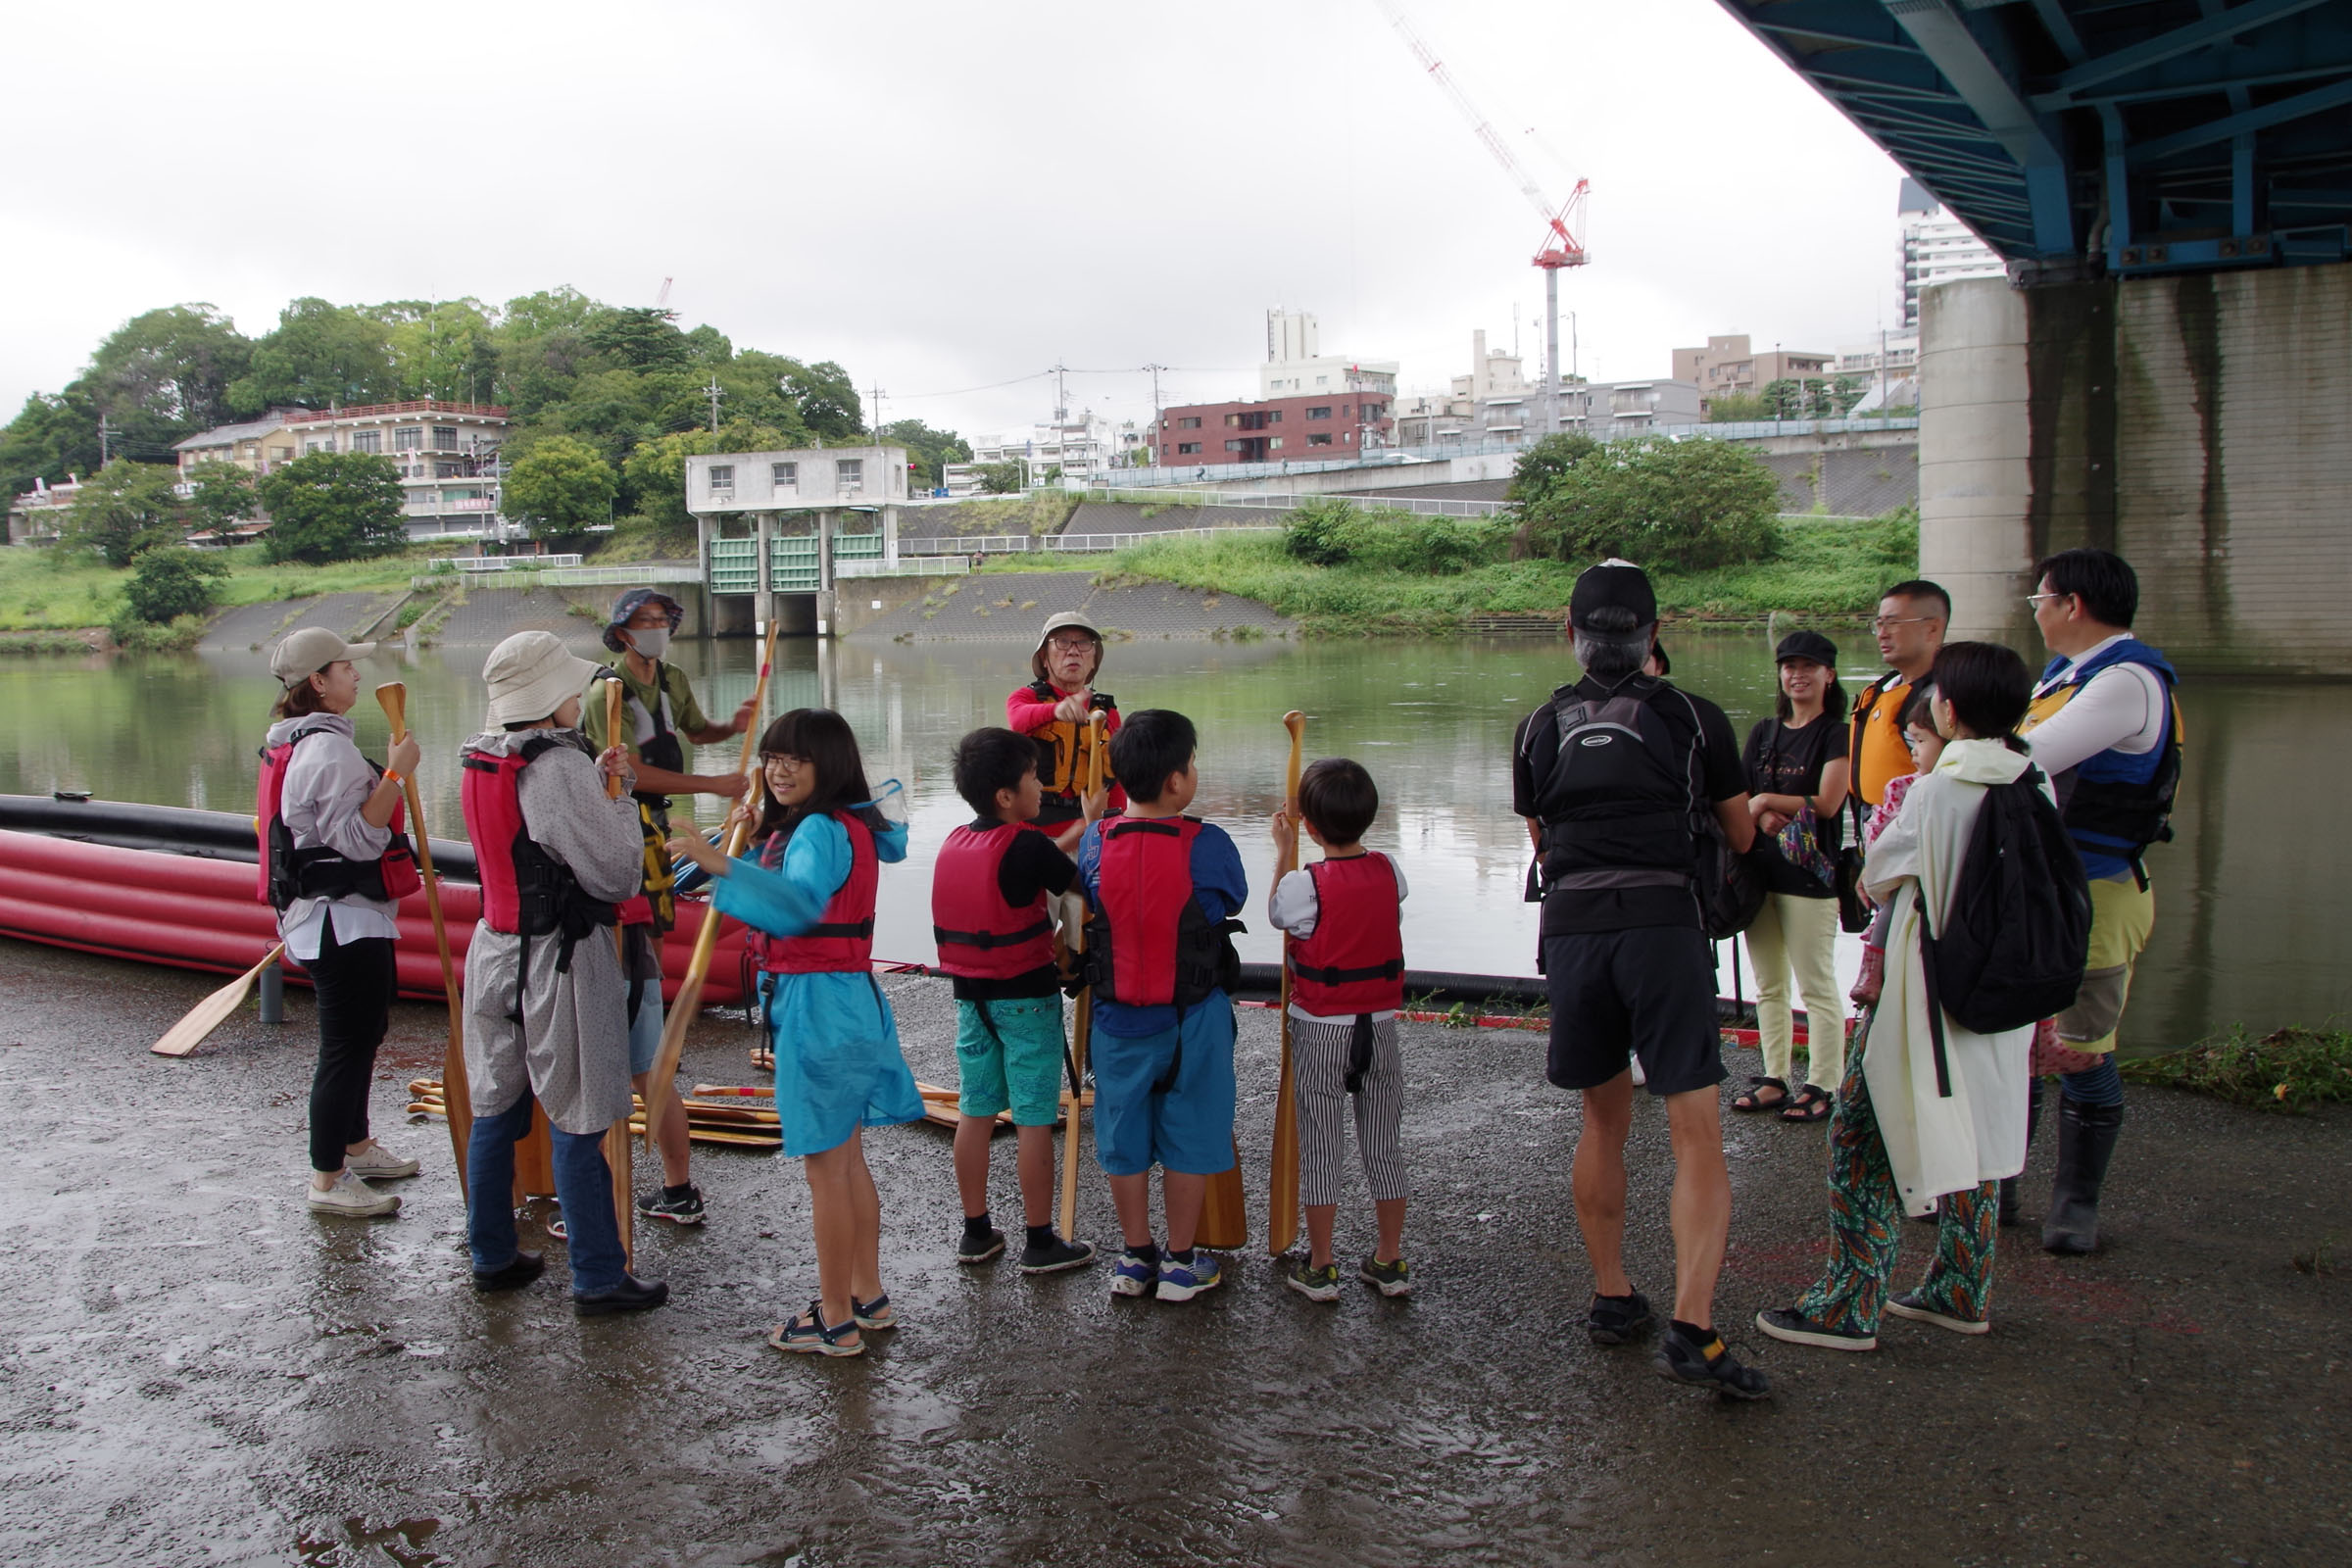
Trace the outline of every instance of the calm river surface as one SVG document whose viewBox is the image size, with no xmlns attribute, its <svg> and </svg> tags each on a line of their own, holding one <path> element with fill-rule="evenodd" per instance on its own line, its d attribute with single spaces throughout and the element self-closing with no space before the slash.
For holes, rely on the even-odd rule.
<svg viewBox="0 0 2352 1568">
<path fill-rule="evenodd" d="M 1528 840 L 1509 808 L 1507 759 L 1514 722 L 1574 671 L 1558 642 L 1139 643 L 1114 645 L 1102 678 L 1125 710 L 1173 706 L 1201 728 L 1200 812 L 1232 831 L 1250 866 L 1254 898 L 1244 956 L 1275 957 L 1261 906 L 1273 860 L 1263 822 L 1280 796 L 1288 744 L 1279 716 L 1293 707 L 1307 712 L 1306 756 L 1352 755 L 1373 770 L 1384 799 L 1372 845 L 1401 857 L 1413 889 L 1405 913 L 1408 962 L 1420 968 L 1532 974 L 1537 911 L 1520 901 Z M 2262 1028 L 2333 1016 L 2352 995 L 2335 937 L 2352 906 L 2334 854 L 2290 827 L 2339 787 L 2352 760 L 2352 686 L 2203 681 L 2184 691 L 2189 746 L 2177 842 L 2150 855 L 2161 898 L 2155 943 L 2139 973 L 2125 1039 L 2139 1050 L 2180 1044 L 2239 1019 Z M 256 750 L 275 689 L 259 653 L 0 662 L 0 794 L 85 788 L 104 798 L 244 811 L 251 808 Z M 1017 644 L 818 644 L 783 643 L 768 711 L 821 703 L 843 710 L 859 734 L 870 777 L 904 779 L 914 805 L 911 865 L 885 874 L 876 951 L 893 958 L 931 958 L 926 871 L 944 836 L 969 814 L 954 794 L 946 758 L 956 737 L 981 723 L 1002 723 L 1004 693 L 1029 677 Z M 481 648 L 446 648 L 369 660 L 363 682 L 407 681 L 412 723 L 428 746 L 419 781 L 433 831 L 459 835 L 457 746 L 482 723 Z M 1762 633 L 1672 637 L 1676 681 L 1724 704 L 1740 731 L 1769 709 L 1773 668 Z M 710 712 L 723 714 L 753 690 L 756 644 L 682 640 L 676 651 Z M 1862 633 L 1839 633 L 1850 691 L 1875 672 Z M 359 715 L 363 746 L 380 757 L 386 727 L 370 703 Z M 696 766 L 712 773 L 733 767 L 733 747 L 707 747 Z M 694 808 L 714 824 L 723 808 L 707 796 Z"/>
</svg>

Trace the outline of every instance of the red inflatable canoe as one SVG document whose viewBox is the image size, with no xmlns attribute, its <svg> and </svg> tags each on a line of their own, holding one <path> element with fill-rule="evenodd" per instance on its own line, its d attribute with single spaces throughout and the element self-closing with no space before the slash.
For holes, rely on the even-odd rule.
<svg viewBox="0 0 2352 1568">
<path fill-rule="evenodd" d="M 250 817 L 232 813 L 113 803 L 0 795 L 0 934 L 111 956 L 232 974 L 255 965 L 277 941 L 274 912 L 256 897 L 257 854 Z M 460 971 L 481 906 L 471 845 L 435 838 L 431 846 L 452 953 Z M 422 892 L 401 903 L 397 962 L 400 995 L 422 1000 L 440 1000 L 444 985 Z M 744 927 L 725 919 L 702 998 L 707 1005 L 739 1003 L 744 995 Z M 674 998 L 708 906 L 684 898 L 678 903 L 678 924 L 663 944 L 664 999 Z"/>
</svg>

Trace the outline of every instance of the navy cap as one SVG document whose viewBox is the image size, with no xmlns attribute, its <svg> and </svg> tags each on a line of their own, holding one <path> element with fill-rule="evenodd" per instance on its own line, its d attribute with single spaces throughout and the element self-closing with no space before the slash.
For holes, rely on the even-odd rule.
<svg viewBox="0 0 2352 1568">
<path fill-rule="evenodd" d="M 1615 606 L 1634 612 L 1636 626 L 1652 625 L 1658 617 L 1654 592 L 1644 570 L 1629 562 L 1613 558 L 1588 569 L 1578 577 L 1571 594 L 1570 620 L 1579 622 L 1594 611 Z"/>
<path fill-rule="evenodd" d="M 1812 662 L 1836 670 L 1838 652 L 1835 644 L 1822 634 L 1809 630 L 1797 630 L 1784 637 L 1776 647 L 1776 663 L 1793 659 Z"/>
<path fill-rule="evenodd" d="M 621 640 L 617 633 L 647 602 L 657 602 L 664 608 L 668 616 L 670 630 L 674 633 L 683 620 L 684 607 L 678 601 L 653 588 L 636 588 L 625 591 L 616 599 L 603 633 L 603 644 L 613 653 L 626 653 L 628 645 Z"/>
</svg>

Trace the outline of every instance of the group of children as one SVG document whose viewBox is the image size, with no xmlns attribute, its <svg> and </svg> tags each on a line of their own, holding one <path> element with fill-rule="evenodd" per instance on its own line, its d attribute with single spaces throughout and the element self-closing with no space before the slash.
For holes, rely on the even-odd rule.
<svg viewBox="0 0 2352 1568">
<path fill-rule="evenodd" d="M 1124 714 L 1092 685 L 1103 650 L 1098 628 L 1066 613 L 1050 621 L 1032 659 L 1037 681 L 1010 694 L 1006 726 L 975 729 L 954 751 L 955 788 L 975 815 L 951 833 L 932 873 L 939 968 L 953 978 L 957 1010 L 959 1264 L 985 1263 L 1006 1250 L 988 1208 L 989 1133 L 1004 1110 L 1016 1124 L 1025 1274 L 1085 1267 L 1097 1250 L 1053 1228 L 1054 1127 L 1082 1082 L 1064 1029 L 1063 991 L 1092 1007 L 1095 1142 L 1123 1235 L 1109 1283 L 1114 1296 L 1186 1301 L 1222 1283 L 1218 1259 L 1195 1243 L 1209 1180 L 1236 1165 L 1232 942 L 1249 890 L 1239 851 L 1225 830 L 1186 813 L 1200 786 L 1194 724 L 1166 709 Z M 575 1308 L 586 1315 L 660 1305 L 667 1289 L 625 1272 L 598 1136 L 627 1110 L 622 966 L 609 929 L 641 888 L 640 751 L 618 740 L 596 753 L 580 731 L 581 694 L 602 672 L 542 631 L 508 639 L 486 665 L 494 728 L 466 746 L 466 817 L 482 862 L 485 912 L 467 960 L 467 1077 L 477 1114 L 470 1146 L 469 1232 L 476 1288 L 510 1290 L 539 1276 L 542 1260 L 517 1247 L 506 1183 L 535 1096 L 556 1127 L 556 1179 L 569 1232 Z M 899 1322 L 879 1271 L 880 1200 L 862 1147 L 864 1128 L 917 1120 L 924 1109 L 871 959 L 880 867 L 906 858 L 906 826 L 880 808 L 848 721 L 826 709 L 786 712 L 760 735 L 758 786 L 728 819 L 749 827 L 749 845 L 733 858 L 691 831 L 665 845 L 711 875 L 711 908 L 750 927 L 772 1046 L 783 1152 L 803 1160 L 812 1198 L 817 1297 L 767 1338 L 778 1350 L 847 1357 Z M 1288 1264 L 1287 1284 L 1319 1302 L 1339 1296 L 1333 1234 L 1349 1104 L 1378 1214 L 1379 1243 L 1358 1273 L 1386 1296 L 1413 1288 L 1400 1247 L 1406 1181 L 1398 1137 L 1402 1082 L 1394 1017 L 1402 1001 L 1401 871 L 1360 843 L 1379 807 L 1373 779 L 1355 762 L 1333 759 L 1304 771 L 1297 817 L 1278 810 L 1270 829 L 1285 854 L 1302 826 L 1326 858 L 1281 879 L 1268 901 L 1271 921 L 1292 936 L 1294 1059 L 1310 1255 Z M 1083 941 L 1056 943 L 1054 906 L 1073 892 L 1085 902 Z M 1155 1233 L 1148 1184 L 1161 1169 L 1161 1230 Z M 1109 778 L 1089 789 L 1098 745 Z"/>
</svg>

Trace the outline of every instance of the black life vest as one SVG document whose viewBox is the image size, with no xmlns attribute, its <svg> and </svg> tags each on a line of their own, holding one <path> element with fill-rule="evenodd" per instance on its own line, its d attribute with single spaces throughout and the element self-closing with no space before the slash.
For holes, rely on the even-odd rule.
<svg viewBox="0 0 2352 1568">
<path fill-rule="evenodd" d="M 1102 823 L 1097 907 L 1087 922 L 1086 974 L 1098 1000 L 1137 1006 L 1170 1004 L 1187 1008 L 1219 989 L 1230 990 L 1239 982 L 1239 962 L 1231 935 L 1247 928 L 1235 918 L 1210 923 L 1194 893 L 1190 850 L 1202 825 L 1199 817 L 1136 818 L 1118 816 Z"/>
<path fill-rule="evenodd" d="M 1395 1010 L 1403 1003 L 1403 966 L 1396 880 L 1391 861 L 1375 851 L 1359 857 L 1325 860 L 1306 866 L 1317 895 L 1318 916 L 1312 935 L 1290 943 L 1289 961 L 1294 982 L 1291 1000 L 1303 1010 L 1324 1018 Z"/>
<path fill-rule="evenodd" d="M 1701 737 L 1698 715 L 1685 695 L 1655 678 L 1636 673 L 1596 697 L 1584 694 L 1581 683 L 1562 687 L 1552 695 L 1558 741 L 1536 803 L 1544 827 L 1544 878 L 1548 889 L 1586 890 L 1690 884 L 1696 860 L 1691 823 Z M 1678 703 L 1688 712 L 1688 734 L 1681 734 L 1663 710 Z"/>
<path fill-rule="evenodd" d="M 530 938 L 561 933 L 564 946 L 559 968 L 567 968 L 572 946 L 597 928 L 617 923 L 616 906 L 587 897 L 570 868 L 551 856 L 530 837 L 519 804 L 518 787 L 522 770 L 551 750 L 578 748 L 552 736 L 538 736 L 502 755 L 469 748 L 462 756 L 462 809 L 476 855 L 480 880 L 482 920 L 492 931 Z"/>
<path fill-rule="evenodd" d="M 256 898 L 283 913 L 298 898 L 359 897 L 393 904 L 419 890 L 422 884 L 412 846 L 405 833 L 405 802 L 396 802 L 387 823 L 392 839 L 382 856 L 372 860 L 353 860 L 322 845 L 298 849 L 283 814 L 283 786 L 295 747 L 313 735 L 338 732 L 324 723 L 300 727 L 278 744 L 262 748 L 255 817 L 261 855 Z M 380 778 L 384 769 L 370 760 L 368 764 Z"/>
<path fill-rule="evenodd" d="M 1016 907 L 1004 902 L 1001 884 L 1002 863 L 1021 834 L 1036 831 L 1029 823 L 1008 823 L 981 830 L 967 824 L 953 831 L 939 854 L 932 879 L 932 911 L 939 968 L 952 975 L 966 978 L 1010 979 L 1054 962 L 1054 939 L 1046 893 L 1041 889 L 1029 904 Z"/>
<path fill-rule="evenodd" d="M 828 813 L 845 828 L 852 855 L 851 871 L 823 909 L 818 922 L 794 935 L 783 938 L 754 929 L 749 938 L 750 949 L 763 971 L 774 973 L 855 972 L 870 974 L 879 864 L 871 829 L 852 810 L 839 810 Z M 780 869 L 787 842 L 782 834 L 772 834 L 761 846 L 759 862 L 768 870 Z"/>
</svg>

